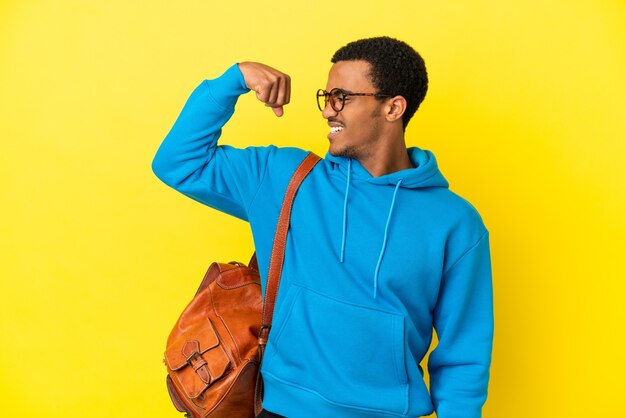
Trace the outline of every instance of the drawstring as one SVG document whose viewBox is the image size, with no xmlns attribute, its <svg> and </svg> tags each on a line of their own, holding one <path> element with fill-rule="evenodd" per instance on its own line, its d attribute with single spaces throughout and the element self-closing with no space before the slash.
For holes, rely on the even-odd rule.
<svg viewBox="0 0 626 418">
<path fill-rule="evenodd" d="M 397 193 L 403 179 L 399 179 L 395 187 L 388 215 L 385 227 L 383 241 L 374 274 L 374 286 L 373 297 L 376 298 L 377 294 L 378 280 L 379 272 L 387 243 L 388 230 L 394 206 Z M 343 263 L 345 255 L 346 236 L 347 224 L 347 206 L 349 194 L 351 174 L 352 159 L 349 159 L 346 186 L 344 199 L 343 214 L 342 235 L 340 255 L 340 262 Z"/>
<path fill-rule="evenodd" d="M 347 206 L 349 191 L 351 171 L 352 159 L 349 159 L 348 168 L 346 187 L 344 200 L 343 217 L 343 227 L 341 247 L 340 258 L 340 262 L 342 263 L 344 262 L 345 246 L 346 237 L 347 215 Z"/>
<path fill-rule="evenodd" d="M 375 270 L 374 279 L 374 288 L 373 297 L 376 298 L 377 293 L 378 281 L 378 277 L 381 264 L 382 260 L 385 250 L 387 241 L 388 229 L 391 217 L 395 202 L 397 192 L 402 181 L 401 178 L 397 183 L 394 192 L 385 227 L 383 242 Z"/>
</svg>

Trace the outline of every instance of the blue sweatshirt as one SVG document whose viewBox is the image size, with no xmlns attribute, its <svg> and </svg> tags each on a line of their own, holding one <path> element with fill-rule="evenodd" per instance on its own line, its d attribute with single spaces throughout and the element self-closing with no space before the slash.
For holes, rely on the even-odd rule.
<svg viewBox="0 0 626 418">
<path fill-rule="evenodd" d="M 487 393 L 493 334 L 492 284 L 488 233 L 477 211 L 464 199 L 450 191 L 432 153 L 415 147 L 406 149 L 414 167 L 374 178 L 355 160 L 327 155 L 302 183 L 294 203 L 281 280 L 272 329 L 262 365 L 265 393 L 263 408 L 289 418 L 332 417 L 418 417 L 437 412 L 438 418 L 479 418 Z M 153 171 L 165 183 L 196 201 L 250 222 L 264 289 L 278 213 L 289 179 L 306 154 L 304 150 L 271 146 L 240 149 L 217 144 L 222 128 L 232 115 L 238 96 L 249 91 L 236 64 L 215 80 L 205 80 L 194 90 L 153 160 Z M 433 326 L 440 341 L 429 357 L 430 394 L 425 384 L 420 364 L 431 343 Z"/>
</svg>

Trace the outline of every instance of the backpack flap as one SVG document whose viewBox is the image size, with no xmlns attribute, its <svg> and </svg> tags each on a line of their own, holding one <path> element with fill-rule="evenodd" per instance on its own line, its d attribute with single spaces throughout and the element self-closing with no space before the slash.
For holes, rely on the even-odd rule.
<svg viewBox="0 0 626 418">
<path fill-rule="evenodd" d="M 204 327 L 201 331 L 193 329 L 183 335 L 178 339 L 170 344 L 165 353 L 165 363 L 173 371 L 172 376 L 183 390 L 188 397 L 192 399 L 199 397 L 210 385 L 224 375 L 231 361 L 220 343 L 218 336 L 212 323 L 208 320 L 210 327 Z"/>
</svg>

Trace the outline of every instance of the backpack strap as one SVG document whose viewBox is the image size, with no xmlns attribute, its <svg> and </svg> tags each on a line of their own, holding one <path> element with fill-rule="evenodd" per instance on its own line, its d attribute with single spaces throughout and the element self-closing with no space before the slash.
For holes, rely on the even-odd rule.
<svg viewBox="0 0 626 418">
<path fill-rule="evenodd" d="M 287 234 L 289 228 L 291 212 L 296 193 L 303 180 L 321 159 L 321 158 L 314 153 L 310 152 L 297 168 L 288 185 L 282 204 L 274 238 L 263 305 L 262 324 L 259 333 L 259 359 L 262 360 L 272 323 L 273 314 L 283 266 Z M 255 399 L 255 413 L 258 414 L 262 410 L 261 403 L 263 386 L 259 368 L 259 373 L 257 380 Z"/>
<path fill-rule="evenodd" d="M 263 308 L 262 325 L 259 338 L 260 338 L 259 344 L 265 345 L 271 327 L 276 298 L 278 291 L 283 265 L 287 234 L 290 222 L 291 211 L 296 193 L 300 185 L 304 179 L 313 168 L 322 159 L 314 153 L 309 153 L 301 163 L 291 179 L 286 191 L 277 225 L 270 261 Z"/>
</svg>

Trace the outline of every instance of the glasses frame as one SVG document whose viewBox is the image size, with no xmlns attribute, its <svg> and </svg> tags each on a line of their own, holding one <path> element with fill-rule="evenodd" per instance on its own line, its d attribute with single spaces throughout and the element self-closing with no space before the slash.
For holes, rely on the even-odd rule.
<svg viewBox="0 0 626 418">
<path fill-rule="evenodd" d="M 392 95 L 377 93 L 358 93 L 348 92 L 342 89 L 338 88 L 334 88 L 329 92 L 323 89 L 318 89 L 316 96 L 317 104 L 319 109 L 322 113 L 330 100 L 331 108 L 336 112 L 341 112 L 345 106 L 345 101 L 346 97 L 353 96 L 359 96 L 388 97 L 393 97 Z M 336 107 L 333 97 L 337 92 L 341 94 L 341 107 Z M 319 99 L 324 96 L 324 106 L 322 107 Z"/>
</svg>

